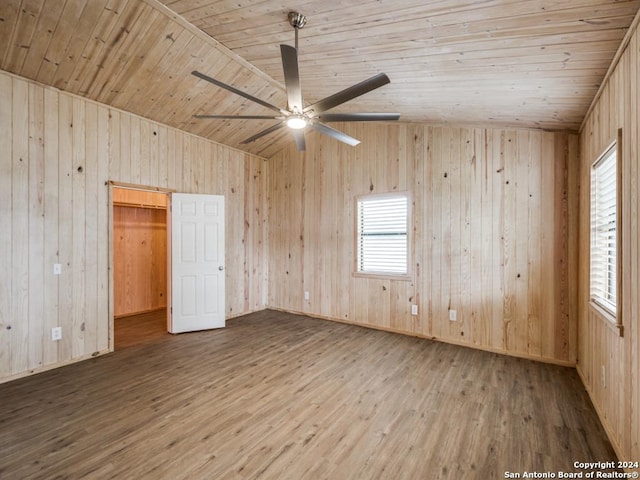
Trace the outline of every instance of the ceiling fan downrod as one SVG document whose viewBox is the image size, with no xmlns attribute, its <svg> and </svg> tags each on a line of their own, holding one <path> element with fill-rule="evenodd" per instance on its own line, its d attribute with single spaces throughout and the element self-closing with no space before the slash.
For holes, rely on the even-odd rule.
<svg viewBox="0 0 640 480">
<path fill-rule="evenodd" d="M 292 12 L 294 11 L 288 13 L 288 19 L 290 24 L 295 30 L 295 44 L 296 52 L 298 49 L 298 30 L 304 27 L 307 21 L 306 17 L 298 12 Z"/>
</svg>

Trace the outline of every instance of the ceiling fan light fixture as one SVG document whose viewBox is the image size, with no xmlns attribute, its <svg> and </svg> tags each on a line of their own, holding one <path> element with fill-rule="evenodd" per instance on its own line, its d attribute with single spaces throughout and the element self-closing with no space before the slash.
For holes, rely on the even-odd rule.
<svg viewBox="0 0 640 480">
<path fill-rule="evenodd" d="M 296 130 L 305 128 L 308 124 L 307 120 L 304 116 L 300 115 L 292 115 L 286 119 L 286 125 L 292 129 L 296 129 Z"/>
</svg>

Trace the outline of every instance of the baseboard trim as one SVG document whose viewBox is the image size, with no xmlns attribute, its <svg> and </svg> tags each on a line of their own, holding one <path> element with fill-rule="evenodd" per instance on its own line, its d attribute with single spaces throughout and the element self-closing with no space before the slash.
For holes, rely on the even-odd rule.
<svg viewBox="0 0 640 480">
<path fill-rule="evenodd" d="M 614 431 L 608 422 L 591 389 L 581 368 L 580 364 L 576 364 L 576 368 L 577 372 L 588 395 L 599 419 L 616 454 L 619 460 L 627 460 L 631 461 L 631 459 L 625 459 L 623 451 L 614 434 Z M 633 470 L 624 470 L 631 473 Z"/>
<path fill-rule="evenodd" d="M 255 309 L 251 309 L 240 313 L 235 313 L 226 317 L 225 320 L 233 320 L 241 317 L 247 315 L 258 312 L 263 311 L 268 309 L 268 307 L 264 306 Z"/>
<path fill-rule="evenodd" d="M 60 362 L 28 370 L 6 377 L 0 378 L 0 384 L 26 377 L 34 375 L 69 365 L 114 352 L 112 349 L 103 349 L 90 354 L 85 355 Z"/>
<path fill-rule="evenodd" d="M 271 307 L 266 309 L 307 316 L 309 317 L 357 326 L 420 338 L 426 339 L 468 348 L 519 358 L 566 367 L 576 368 L 576 362 L 567 361 L 556 359 L 525 354 L 479 345 L 470 344 L 436 336 L 404 331 L 387 327 L 356 322 L 348 320 L 300 311 Z"/>
<path fill-rule="evenodd" d="M 156 312 L 162 310 L 167 310 L 167 306 L 159 306 L 161 307 L 156 307 L 139 311 L 132 312 L 128 313 L 124 313 L 116 315 L 114 315 L 114 319 L 118 319 L 145 314 L 148 313 Z"/>
</svg>

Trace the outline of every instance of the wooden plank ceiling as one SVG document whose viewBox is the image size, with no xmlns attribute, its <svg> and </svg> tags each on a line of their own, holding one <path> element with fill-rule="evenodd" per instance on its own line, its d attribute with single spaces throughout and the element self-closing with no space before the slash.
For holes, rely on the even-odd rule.
<svg viewBox="0 0 640 480">
<path fill-rule="evenodd" d="M 626 31 L 640 7 L 640 0 L 441 0 L 426 2 L 422 0 L 334 0 L 289 2 L 274 0 L 97 0 L 1 0 L 0 5 L 0 65 L 2 69 L 268 158 L 292 141 L 285 130 L 244 146 L 240 141 L 271 125 L 273 121 L 228 121 L 192 119 L 195 113 L 240 114 L 271 114 L 262 107 L 191 76 L 194 68 L 276 105 L 286 106 L 279 43 L 294 44 L 294 33 L 285 16 L 294 9 L 306 15 L 309 23 L 300 31 L 300 71 L 305 102 L 311 103 L 382 71 L 390 76 L 392 83 L 340 107 L 336 111 L 400 112 L 402 121 L 495 125 L 564 130 L 577 130 Z"/>
</svg>

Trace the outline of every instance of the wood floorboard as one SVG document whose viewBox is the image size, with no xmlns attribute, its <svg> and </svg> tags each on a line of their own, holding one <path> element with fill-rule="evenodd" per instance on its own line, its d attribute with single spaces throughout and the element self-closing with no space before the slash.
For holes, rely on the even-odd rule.
<svg viewBox="0 0 640 480">
<path fill-rule="evenodd" d="M 116 318 L 114 324 L 114 346 L 116 350 L 154 342 L 167 335 L 167 325 L 166 308 L 145 313 Z"/>
<path fill-rule="evenodd" d="M 5 479 L 450 479 L 505 479 L 505 472 L 574 472 L 573 461 L 608 461 L 616 458 L 575 370 L 401 335 L 272 311 L 262 311 L 229 321 L 225 329 L 176 335 L 146 335 L 146 340 L 121 343 L 115 353 L 0 385 L 0 478 Z"/>
</svg>

